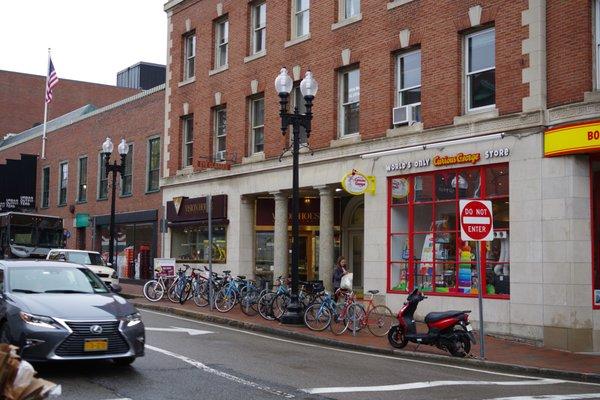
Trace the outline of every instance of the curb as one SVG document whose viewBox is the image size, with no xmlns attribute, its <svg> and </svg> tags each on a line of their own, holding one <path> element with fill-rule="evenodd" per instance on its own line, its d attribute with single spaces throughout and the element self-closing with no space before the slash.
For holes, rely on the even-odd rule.
<svg viewBox="0 0 600 400">
<path fill-rule="evenodd" d="M 134 300 L 143 296 L 125 294 L 121 296 L 131 299 L 133 304 L 138 308 L 159 311 L 198 320 L 242 329 L 250 331 L 265 333 L 281 337 L 343 349 L 400 357 L 420 361 L 434 362 L 443 365 L 468 367 L 508 373 L 533 375 L 547 378 L 578 381 L 592 383 L 600 383 L 600 374 L 590 373 L 585 373 L 503 363 L 471 358 L 457 358 L 441 355 L 402 350 L 381 348 L 344 342 L 302 333 L 285 330 L 259 324 L 245 322 L 222 316 L 206 314 L 199 312 L 175 308 L 159 304 L 138 303 Z"/>
</svg>

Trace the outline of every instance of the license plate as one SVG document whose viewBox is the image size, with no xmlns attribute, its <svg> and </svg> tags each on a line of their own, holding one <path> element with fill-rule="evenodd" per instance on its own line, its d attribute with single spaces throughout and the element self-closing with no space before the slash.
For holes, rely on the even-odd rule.
<svg viewBox="0 0 600 400">
<path fill-rule="evenodd" d="M 473 330 L 472 326 L 470 325 L 466 325 L 466 330 L 470 332 Z"/>
<path fill-rule="evenodd" d="M 86 339 L 84 343 L 84 351 L 88 352 L 101 351 L 107 351 L 108 347 L 108 340 L 106 339 Z"/>
</svg>

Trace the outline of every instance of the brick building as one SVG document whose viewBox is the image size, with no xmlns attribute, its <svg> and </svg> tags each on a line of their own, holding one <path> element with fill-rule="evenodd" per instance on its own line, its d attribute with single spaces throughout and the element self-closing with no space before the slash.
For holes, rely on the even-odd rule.
<svg viewBox="0 0 600 400">
<path fill-rule="evenodd" d="M 44 106 L 45 76 L 41 76 L 8 71 L 0 71 L 0 137 L 8 133 L 19 133 L 43 122 Z M 140 90 L 66 79 L 60 78 L 60 84 L 54 90 L 55 97 L 48 109 L 48 120 L 51 120 L 88 104 L 93 104 L 97 107 L 103 107 L 140 92 Z"/>
<path fill-rule="evenodd" d="M 280 134 L 279 99 L 272 84 L 282 65 L 287 67 L 297 85 L 309 67 L 321 86 L 314 102 L 310 149 L 300 156 L 301 216 L 301 277 L 323 279 L 328 286 L 336 256 L 347 257 L 357 290 L 379 289 L 379 299 L 397 310 L 413 287 L 422 287 L 431 296 L 420 312 L 443 309 L 477 309 L 478 282 L 482 282 L 487 330 L 540 341 L 549 346 L 575 350 L 600 350 L 600 265 L 597 238 L 600 231 L 598 143 L 593 141 L 600 109 L 597 87 L 598 5 L 592 0 L 564 2 L 492 0 L 445 2 L 426 0 L 239 1 L 227 0 L 171 0 L 164 6 L 168 16 L 168 52 L 162 192 L 168 229 L 165 235 L 163 255 L 187 261 L 205 259 L 207 242 L 205 202 L 210 194 L 218 207 L 213 253 L 218 252 L 222 266 L 241 274 L 265 276 L 286 274 L 289 263 L 288 205 L 292 180 L 289 152 L 278 158 L 291 139 Z M 456 216 L 461 198 L 481 198 L 493 201 L 495 236 L 477 255 L 474 242 L 462 243 Z M 374 183 L 352 195 L 341 189 L 340 181 L 351 182 L 358 175 Z M 568 148 L 577 129 L 593 133 L 586 147 Z M 291 102 L 302 110 L 302 96 L 294 89 Z M 573 125 L 575 130 L 557 134 L 553 128 Z M 560 151 L 551 151 L 553 131 Z"/>
<path fill-rule="evenodd" d="M 159 191 L 161 135 L 164 127 L 164 84 L 102 107 L 85 105 L 48 122 L 46 159 L 37 159 L 36 213 L 62 217 L 69 237 L 66 242 L 67 248 L 90 249 L 108 252 L 111 185 L 110 178 L 106 176 L 101 155 L 102 144 L 108 136 L 116 144 L 112 159 L 118 158 L 117 145 L 123 137 L 129 146 L 124 179 L 117 178 L 116 219 L 116 242 L 118 271 L 121 277 L 136 278 L 148 278 L 152 272 L 153 258 L 160 255 L 159 215 L 161 215 L 161 196 Z M 40 155 L 42 142 L 42 126 L 36 126 L 0 142 L 0 163 L 5 163 L 9 159 L 19 159 L 21 154 Z M 70 97 L 72 93 L 63 91 L 64 97 Z M 54 99 L 58 100 L 60 96 L 55 94 Z"/>
</svg>

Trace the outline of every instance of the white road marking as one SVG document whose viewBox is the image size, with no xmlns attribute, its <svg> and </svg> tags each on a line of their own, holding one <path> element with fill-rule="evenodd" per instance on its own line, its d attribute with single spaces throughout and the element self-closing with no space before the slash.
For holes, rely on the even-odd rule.
<svg viewBox="0 0 600 400">
<path fill-rule="evenodd" d="M 212 331 L 200 330 L 193 329 L 187 328 L 173 327 L 173 326 L 170 328 L 162 328 L 150 327 L 146 327 L 144 328 L 148 331 L 171 332 L 176 332 L 180 333 L 182 332 L 187 333 L 192 336 L 208 334 L 213 333 Z"/>
<path fill-rule="evenodd" d="M 396 356 L 391 356 L 380 354 L 331 347 L 317 344 L 301 342 L 253 332 L 231 327 L 178 316 L 141 308 L 140 311 L 172 318 L 198 324 L 211 326 L 219 329 L 228 330 L 262 338 L 293 344 L 299 346 L 310 347 L 328 350 L 338 352 L 386 359 L 448 368 L 468 371 L 499 376 L 528 379 L 539 379 L 538 377 L 526 375 L 497 372 L 453 365 L 443 364 L 428 361 L 418 360 Z M 600 386 L 600 384 L 596 383 L 567 380 L 562 381 L 566 383 L 572 383 L 584 385 Z"/>
<path fill-rule="evenodd" d="M 490 224 L 490 218 L 488 217 L 463 217 L 462 221 L 464 225 L 465 224 Z"/>
<path fill-rule="evenodd" d="M 345 393 L 352 392 L 373 392 L 400 391 L 445 386 L 469 386 L 484 385 L 515 386 L 544 385 L 552 384 L 565 383 L 561 380 L 547 379 L 539 379 L 527 381 L 439 381 L 417 382 L 393 385 L 353 387 L 331 387 L 304 389 L 301 391 L 311 394 Z"/>
<path fill-rule="evenodd" d="M 489 399 L 487 400 L 568 400 L 591 399 L 600 399 L 600 393 L 588 393 L 586 394 L 579 394 L 557 395 L 547 395 L 527 396 L 505 397 L 501 398 Z"/>
<path fill-rule="evenodd" d="M 277 390 L 230 374 L 225 372 L 220 371 L 210 367 L 200 362 L 184 356 L 156 347 L 146 344 L 144 348 L 154 351 L 173 357 L 193 366 L 203 371 L 240 384 L 275 395 L 284 397 L 285 398 L 294 398 L 294 395 Z"/>
</svg>

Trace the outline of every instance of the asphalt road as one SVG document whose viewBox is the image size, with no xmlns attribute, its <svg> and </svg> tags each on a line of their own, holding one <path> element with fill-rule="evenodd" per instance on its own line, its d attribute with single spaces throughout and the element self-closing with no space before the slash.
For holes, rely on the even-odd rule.
<svg viewBox="0 0 600 400">
<path fill-rule="evenodd" d="M 118 368 L 108 362 L 98 363 L 73 363 L 49 365 L 36 365 L 41 377 L 51 380 L 62 385 L 63 394 L 59 399 L 88 400 L 128 399 L 137 400 L 246 399 L 479 399 L 509 400 L 546 399 L 600 399 L 600 385 L 586 384 L 481 371 L 469 368 L 453 367 L 392 357 L 331 348 L 313 344 L 295 342 L 270 336 L 148 311 L 141 311 L 147 331 L 146 356 L 137 360 L 131 367 Z"/>
</svg>

